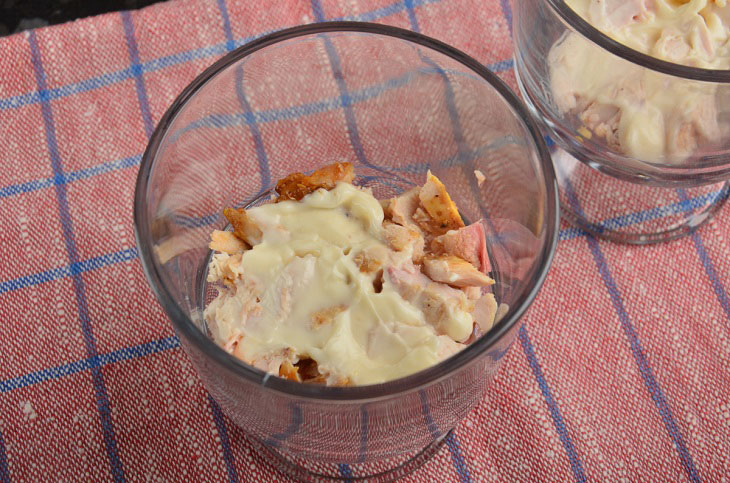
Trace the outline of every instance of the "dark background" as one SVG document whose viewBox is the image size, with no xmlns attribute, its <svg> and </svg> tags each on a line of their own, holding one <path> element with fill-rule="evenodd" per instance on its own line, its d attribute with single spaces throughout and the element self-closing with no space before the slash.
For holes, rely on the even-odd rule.
<svg viewBox="0 0 730 483">
<path fill-rule="evenodd" d="M 114 11 L 140 8 L 157 2 L 160 0 L 0 0 L 0 37 L 28 29 L 61 23 L 72 20 Z"/>
</svg>

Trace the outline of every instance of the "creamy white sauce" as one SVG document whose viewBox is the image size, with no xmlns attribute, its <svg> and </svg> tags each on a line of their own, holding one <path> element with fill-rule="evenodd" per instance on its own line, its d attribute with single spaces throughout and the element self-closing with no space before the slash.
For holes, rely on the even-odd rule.
<svg viewBox="0 0 730 483">
<path fill-rule="evenodd" d="M 410 263 L 411 251 L 396 252 L 387 248 L 382 239 L 383 208 L 370 192 L 341 182 L 331 191 L 319 190 L 305 197 L 301 202 L 287 201 L 264 205 L 246 211 L 263 232 L 262 242 L 240 255 L 215 254 L 209 268 L 209 282 L 221 282 L 229 272 L 235 274 L 234 282 L 221 287 L 219 294 L 204 311 L 216 341 L 242 359 L 264 370 L 276 373 L 283 358 L 293 362 L 306 357 L 316 360 L 322 373 L 328 374 L 328 383 L 373 384 L 405 376 L 426 368 L 461 349 L 463 345 L 453 341 L 466 339 L 472 331 L 473 319 L 470 314 L 457 311 L 447 316 L 438 329 L 427 323 L 421 310 L 402 298 L 386 278 L 379 294 L 372 285 L 376 274 L 361 272 L 354 258 L 364 250 L 387 254 L 386 266 L 407 267 Z M 320 324 L 315 322 L 315 313 L 335 307 L 336 315 Z"/>
<path fill-rule="evenodd" d="M 568 33 L 553 46 L 549 56 L 551 83 L 555 102 L 560 110 L 584 113 L 592 101 L 601 106 L 618 109 L 620 115 L 612 127 L 621 152 L 636 158 L 651 162 L 681 162 L 700 145 L 718 141 L 724 133 L 718 123 L 714 85 L 675 78 L 636 66 L 601 49 L 577 34 Z M 613 39 L 638 51 L 670 62 L 713 69 L 728 69 L 730 65 L 730 8 L 723 1 L 693 0 L 686 3 L 662 0 L 566 0 L 567 4 L 587 21 Z"/>
</svg>

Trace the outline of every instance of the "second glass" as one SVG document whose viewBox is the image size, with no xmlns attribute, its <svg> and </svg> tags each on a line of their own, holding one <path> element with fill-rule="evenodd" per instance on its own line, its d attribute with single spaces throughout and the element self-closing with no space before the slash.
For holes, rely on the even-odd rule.
<svg viewBox="0 0 730 483">
<path fill-rule="evenodd" d="M 561 0 L 521 0 L 514 2 L 513 33 L 515 48 L 515 69 L 523 96 L 534 113 L 541 118 L 546 132 L 554 142 L 551 149 L 559 181 L 564 215 L 577 226 L 596 235 L 617 241 L 642 244 L 663 241 L 685 235 L 704 221 L 725 202 L 730 191 L 726 181 L 730 176 L 730 80 L 730 71 L 709 70 L 678 65 L 647 56 L 619 44 L 590 25 Z M 664 119 L 650 108 L 658 93 L 670 101 L 682 115 Z M 638 114 L 629 119 L 619 106 L 626 100 L 634 101 Z M 580 91 L 584 87 L 595 92 L 591 98 Z"/>
</svg>

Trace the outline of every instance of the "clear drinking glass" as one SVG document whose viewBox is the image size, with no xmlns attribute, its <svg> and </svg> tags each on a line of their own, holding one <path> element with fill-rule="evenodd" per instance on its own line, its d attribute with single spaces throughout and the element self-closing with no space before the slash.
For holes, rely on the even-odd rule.
<svg viewBox="0 0 730 483">
<path fill-rule="evenodd" d="M 437 41 L 402 29 L 364 23 L 331 23 L 293 28 L 265 37 L 232 52 L 211 66 L 184 90 L 161 120 L 144 155 L 136 188 L 135 219 L 140 255 L 150 284 L 170 318 L 183 347 L 205 385 L 224 411 L 277 466 L 299 477 L 337 474 L 337 463 L 351 463 L 354 476 L 363 476 L 357 464 L 387 459 L 379 468 L 398 467 L 390 478 L 403 473 L 430 454 L 435 446 L 483 397 L 504 353 L 515 339 L 521 317 L 542 284 L 555 248 L 558 218 L 557 187 L 548 151 L 534 122 L 512 92 L 498 78 L 468 56 Z M 423 182 L 429 168 L 445 183 L 467 223 L 484 219 L 497 299 L 507 310 L 492 330 L 465 350 L 438 365 L 408 377 L 378 385 L 354 387 L 329 387 L 297 383 L 271 376 L 232 357 L 209 338 L 201 313 L 211 294 L 206 282 L 209 233 L 227 226 L 221 210 L 228 205 L 249 206 L 264 202 L 276 180 L 294 171 L 309 171 L 338 160 L 355 164 L 356 184 L 372 187 L 377 198 L 392 196 Z M 487 179 L 480 187 L 475 176 L 477 168 Z"/>
<path fill-rule="evenodd" d="M 651 243 L 683 236 L 706 220 L 728 197 L 730 168 L 730 71 L 701 69 L 667 62 L 642 54 L 614 41 L 586 22 L 561 0 L 520 0 L 514 2 L 513 33 L 515 48 L 515 69 L 523 96 L 530 109 L 542 120 L 547 133 L 555 143 L 551 148 L 559 181 L 563 214 L 581 228 L 601 237 L 632 243 Z M 660 89 L 678 93 L 674 101 L 690 110 L 702 105 L 714 112 L 704 115 L 708 129 L 676 119 L 648 120 L 642 128 L 665 123 L 665 149 L 659 154 L 627 149 L 608 140 L 586 125 L 587 109 L 566 109 L 565 87 L 576 81 L 553 68 L 557 54 L 577 57 L 578 51 L 587 52 L 582 68 L 592 72 L 600 71 L 618 88 L 641 90 L 638 98 L 645 98 Z M 603 111 L 606 118 L 614 113 Z"/>
</svg>

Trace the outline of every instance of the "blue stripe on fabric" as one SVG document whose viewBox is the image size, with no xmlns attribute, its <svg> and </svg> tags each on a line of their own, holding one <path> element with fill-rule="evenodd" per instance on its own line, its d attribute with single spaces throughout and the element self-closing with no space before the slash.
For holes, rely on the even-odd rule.
<svg viewBox="0 0 730 483">
<path fill-rule="evenodd" d="M 140 62 L 137 43 L 135 38 L 133 22 L 129 11 L 122 11 L 121 14 L 123 26 L 131 64 L 131 70 L 134 76 L 135 83 L 139 105 L 144 124 L 145 132 L 148 138 L 151 137 L 154 127 L 147 94 L 143 79 L 143 72 Z"/>
<path fill-rule="evenodd" d="M 404 0 L 404 5 L 408 16 L 411 29 L 416 32 L 420 32 L 420 28 L 418 22 L 415 12 L 415 7 L 412 0 Z"/>
<path fill-rule="evenodd" d="M 406 8 L 403 2 L 400 1 L 393 4 L 379 8 L 370 12 L 366 12 L 361 14 L 336 17 L 329 20 L 340 21 L 344 20 L 349 21 L 362 21 L 367 22 L 381 19 L 404 11 Z M 415 6 L 418 6 L 439 3 L 441 0 L 421 0 L 414 3 Z M 324 21 L 324 17 L 320 20 L 315 20 L 319 22 Z M 317 19 L 316 14 L 314 19 Z"/>
<path fill-rule="evenodd" d="M 268 188 L 271 183 L 269 164 L 261 132 L 252 113 L 251 107 L 246 97 L 243 82 L 243 65 L 241 64 L 236 68 L 235 75 L 236 94 L 253 139 L 258 163 L 261 180 L 261 187 L 259 193 L 263 193 Z"/>
<path fill-rule="evenodd" d="M 226 43 L 224 42 L 215 45 L 202 47 L 191 50 L 168 55 L 142 63 L 141 66 L 142 73 L 148 73 L 186 63 L 196 60 L 199 60 L 213 56 L 225 54 L 227 52 Z M 243 39 L 243 41 L 255 40 L 258 36 Z M 259 34 L 263 36 L 269 32 Z"/>
<path fill-rule="evenodd" d="M 325 18 L 322 6 L 319 0 L 311 0 L 311 6 L 313 13 L 315 22 L 324 22 Z M 346 17 L 342 17 L 337 20 L 346 20 Z M 391 8 L 394 6 L 392 5 L 384 8 Z"/>
<path fill-rule="evenodd" d="M 504 17 L 508 27 L 510 34 L 512 34 L 512 13 L 511 6 L 509 2 L 511 0 L 500 0 L 500 4 L 502 11 Z"/>
<path fill-rule="evenodd" d="M 368 440 L 369 428 L 369 415 L 367 411 L 366 406 L 362 406 L 360 410 L 361 422 L 360 420 L 361 432 L 361 437 L 360 442 L 359 453 L 357 463 L 364 463 L 366 459 L 367 444 Z"/>
<path fill-rule="evenodd" d="M 67 277 L 71 275 L 70 269 L 69 265 L 64 267 L 58 267 L 46 271 L 33 274 L 2 282 L 0 282 L 0 294 L 32 286 Z"/>
<path fill-rule="evenodd" d="M 679 455 L 683 468 L 692 482 L 699 482 L 700 480 L 692 458 L 688 451 L 663 392 L 657 382 L 643 350 L 641 343 L 624 305 L 622 298 L 604 257 L 597 240 L 592 236 L 588 235 L 586 239 L 596 265 L 608 292 L 622 328 L 629 342 L 631 351 L 650 396 L 656 406 L 668 433 Z M 581 217 L 583 212 L 570 181 L 566 181 L 565 192 L 571 206 Z"/>
<path fill-rule="evenodd" d="M 67 277 L 72 275 L 72 266 L 79 273 L 134 259 L 137 255 L 136 247 L 103 255 L 65 267 L 59 267 L 6 281 L 0 283 L 0 294 L 37 285 Z M 198 227 L 212 224 L 219 216 L 215 215 L 210 215 L 202 218 L 190 218 L 176 217 L 175 222 L 183 226 Z M 653 219 L 642 216 L 641 212 L 637 214 L 626 215 L 609 220 L 608 223 L 613 226 L 629 226 L 639 221 L 637 220 Z M 560 231 L 559 237 L 560 241 L 586 236 L 586 232 L 574 227 L 570 227 Z M 693 206 L 700 206 L 708 199 L 719 193 L 711 193 L 699 197 L 678 203 L 689 203 Z M 675 208 L 664 210 L 667 213 L 673 213 Z M 727 296 L 718 295 L 723 300 L 727 300 Z M 661 213 L 662 210 L 654 209 L 654 213 Z M 715 293 L 723 293 L 722 290 Z M 709 269 L 714 272 L 714 268 Z"/>
<path fill-rule="evenodd" d="M 458 440 L 452 430 L 444 440 L 450 452 L 453 465 L 462 483 L 467 483 L 471 482 L 470 472 L 462 454 Z M 440 432 L 432 417 L 427 396 L 423 389 L 418 391 L 421 402 L 421 408 L 425 423 L 432 437 L 436 439 L 441 436 Z"/>
<path fill-rule="evenodd" d="M 344 113 L 346 125 L 351 146 L 359 163 L 377 171 L 388 174 L 404 182 L 409 183 L 410 181 L 403 178 L 392 172 L 377 165 L 370 163 L 367 159 L 360 137 L 353 108 L 354 103 L 344 78 L 339 56 L 330 38 L 327 35 L 321 34 L 319 36 L 323 41 L 333 75 L 339 91 L 341 104 Z M 323 15 L 322 8 L 318 0 L 312 0 L 312 10 L 316 18 L 324 20 Z"/>
<path fill-rule="evenodd" d="M 444 440 L 446 443 L 451 455 L 452 463 L 462 483 L 471 483 L 470 473 L 461 451 L 459 443 L 454 431 L 452 430 Z M 419 390 L 419 396 L 421 400 L 421 408 L 425 423 L 431 435 L 435 439 L 441 436 L 438 427 L 433 420 L 430 409 L 427 396 L 424 390 Z"/>
<path fill-rule="evenodd" d="M 97 367 L 140 358 L 149 355 L 174 349 L 179 347 L 179 340 L 174 336 L 164 338 L 133 346 L 124 348 L 108 353 L 95 356 L 53 367 L 36 371 L 28 374 L 0 381 L 0 393 L 4 393 L 52 380 L 58 379 Z"/>
<path fill-rule="evenodd" d="M 693 210 L 701 207 L 723 195 L 723 190 L 708 193 L 692 198 L 686 198 L 672 204 L 666 205 L 623 215 L 602 221 L 599 226 L 606 229 L 618 229 L 680 213 L 684 211 Z M 587 234 L 579 229 L 574 227 L 569 229 L 561 230 L 559 240 L 566 240 Z"/>
<path fill-rule="evenodd" d="M 439 431 L 437 426 L 434 421 L 431 414 L 430 409 L 425 391 L 422 389 L 418 391 L 421 402 L 421 408 L 425 423 L 432 437 L 435 439 L 439 438 L 441 435 Z"/>
<path fill-rule="evenodd" d="M 580 237 L 587 236 L 588 233 L 579 228 L 571 226 L 567 228 L 560 231 L 558 236 L 558 240 L 561 241 L 568 240 Z"/>
<path fill-rule="evenodd" d="M 700 260 L 707 276 L 710 280 L 714 292 L 719 302 L 729 321 L 730 321 L 730 300 L 724 287 L 714 267 L 714 265 L 698 232 L 692 232 L 691 237 Z"/>
<path fill-rule="evenodd" d="M 7 459 L 6 448 L 2 432 L 0 432 L 0 483 L 11 483 L 9 467 Z"/>
<path fill-rule="evenodd" d="M 522 347 L 534 376 L 542 393 L 557 432 L 563 446 L 567 454 L 572 472 L 576 481 L 581 482 L 585 482 L 586 480 L 581 460 L 579 459 L 557 404 L 553 397 L 552 393 L 545 378 L 540 364 L 537 358 L 532 344 L 527 333 L 525 326 L 522 326 L 519 331 L 519 337 Z"/>
<path fill-rule="evenodd" d="M 342 463 L 344 464 L 339 464 L 338 467 L 341 477 L 347 481 L 351 481 L 353 477 L 353 474 L 349 465 Z"/>
<path fill-rule="evenodd" d="M 493 72 L 498 73 L 506 71 L 512 68 L 514 64 L 514 60 L 512 59 L 505 60 L 490 64 L 486 66 L 486 67 Z"/>
<path fill-rule="evenodd" d="M 224 33 L 226 38 L 226 50 L 231 51 L 235 49 L 235 43 L 230 22 L 230 19 L 225 1 L 226 0 L 219 0 L 217 1 L 222 20 Z"/>
<path fill-rule="evenodd" d="M 302 415 L 300 406 L 297 404 L 291 404 L 291 420 L 289 426 L 283 431 L 273 435 L 265 441 L 265 444 L 272 446 L 276 448 L 280 447 L 282 443 L 296 433 L 302 422 Z"/>
<path fill-rule="evenodd" d="M 626 227 L 637 224 L 696 209 L 706 205 L 708 202 L 723 196 L 724 192 L 722 190 L 714 192 L 708 193 L 692 198 L 685 198 L 677 202 L 662 206 L 623 215 L 602 221 L 599 225 L 599 227 L 613 230 Z M 566 239 L 573 238 L 585 233 L 574 227 L 571 232 L 566 231 L 565 235 L 561 234 L 561 240 Z"/>
<path fill-rule="evenodd" d="M 232 451 L 229 438 L 228 433 L 222 412 L 216 401 L 209 395 L 208 396 L 209 403 L 211 408 L 214 421 L 216 426 L 223 451 L 223 455 L 230 483 L 235 483 L 239 482 L 239 477 L 235 465 L 234 455 Z"/>
<path fill-rule="evenodd" d="M 340 92 L 341 101 L 347 127 L 349 139 L 358 160 L 363 166 L 374 167 L 369 162 L 366 157 L 357 126 L 353 108 L 352 107 L 353 102 L 348 90 L 343 74 L 339 57 L 332 42 L 329 37 L 323 36 L 324 45 L 330 62 L 336 83 Z M 318 3 L 317 0 L 313 0 L 313 3 Z"/>
<path fill-rule="evenodd" d="M 330 111 L 344 107 L 344 100 L 340 96 L 336 97 L 285 108 L 254 112 L 249 115 L 244 113 L 230 114 L 213 114 L 192 122 L 186 126 L 171 134 L 170 142 L 176 141 L 179 137 L 187 132 L 204 127 L 219 128 L 245 124 L 260 124 L 286 120 L 291 120 L 301 117 Z M 409 83 L 417 76 L 436 73 L 435 69 L 423 68 L 386 81 L 383 84 L 367 87 L 349 94 L 353 104 L 366 101 L 377 97 L 387 91 L 401 87 Z"/>
<path fill-rule="evenodd" d="M 67 266 L 54 268 L 49 270 L 21 277 L 0 283 L 0 294 L 48 282 L 114 264 L 134 259 L 137 257 L 137 249 L 135 247 L 95 257 L 79 262 L 75 262 Z"/>
<path fill-rule="evenodd" d="M 690 235 L 699 258 L 702 264 L 706 274 L 710 281 L 717 299 L 730 323 L 730 298 L 728 298 L 727 292 L 717 272 L 704 244 L 700 235 L 697 231 L 693 231 Z M 680 199 L 683 204 L 691 200 L 684 189 L 677 189 L 677 193 Z M 730 186 L 724 189 L 730 189 Z"/>
<path fill-rule="evenodd" d="M 238 476 L 233 463 L 233 457 L 228 440 L 226 424 L 215 401 L 210 398 L 216 421 L 220 435 L 221 442 L 230 482 L 238 482 Z M 218 6 L 220 11 L 226 38 L 226 47 L 229 52 L 235 49 L 235 45 L 226 4 L 224 0 L 218 0 Z M 243 62 L 236 71 L 237 75 L 242 68 Z M 239 88 L 238 77 L 236 83 L 237 93 Z M 241 91 L 239 98 L 241 102 L 242 90 L 242 85 L 240 85 Z M 258 153 L 258 144 L 257 146 L 257 155 Z M 246 98 L 243 98 L 244 103 Z M 268 164 L 266 168 L 268 171 Z M 251 128 L 252 132 L 254 128 Z"/>
<path fill-rule="evenodd" d="M 103 74 L 71 84 L 51 89 L 46 92 L 46 99 L 51 100 L 69 96 L 112 85 L 134 77 L 134 72 L 129 68 Z M 140 64 L 141 71 L 145 73 L 170 67 L 175 65 L 226 53 L 228 49 L 228 42 L 217 44 L 165 56 Z M 356 15 L 337 18 L 332 20 L 374 21 L 401 11 L 405 8 L 400 1 L 392 5 Z M 0 99 L 0 110 L 14 109 L 27 105 L 41 102 L 40 92 L 32 92 Z M 274 32 L 274 30 L 262 32 L 253 36 L 235 40 L 233 44 L 237 47 Z M 428 0 L 415 3 L 418 5 L 425 5 L 439 2 L 441 0 Z"/>
<path fill-rule="evenodd" d="M 350 465 L 344 463 L 340 463 L 337 467 L 340 471 L 340 476 L 346 481 L 352 481 L 352 470 L 350 469 Z"/>
<path fill-rule="evenodd" d="M 76 83 L 47 90 L 44 98 L 48 100 L 52 100 L 73 95 L 108 86 L 133 77 L 131 69 L 127 68 L 121 70 L 105 74 Z M 41 102 L 41 97 L 39 92 L 33 92 L 31 93 L 0 99 L 0 110 L 6 110 L 13 109 Z"/>
<path fill-rule="evenodd" d="M 464 458 L 457 438 L 455 432 L 452 431 L 446 436 L 445 441 L 450 451 L 453 465 L 456 470 L 460 480 L 463 483 L 471 483 L 471 479 L 470 472 Z"/>
<path fill-rule="evenodd" d="M 56 176 L 8 186 L 0 188 L 0 198 L 6 198 L 47 188 L 59 184 L 63 184 L 84 179 L 98 175 L 135 166 L 139 164 L 141 160 L 141 155 L 137 155 L 104 163 L 90 167 L 67 173 L 62 173 L 61 176 Z"/>
<path fill-rule="evenodd" d="M 50 102 L 44 97 L 47 90 L 46 79 L 38 46 L 35 32 L 31 31 L 28 36 L 36 82 L 41 96 L 41 111 L 43 119 L 48 149 L 54 176 L 58 178 L 63 177 L 63 169 L 56 138 L 56 131 Z M 100 369 L 92 369 L 92 377 L 96 394 L 97 406 L 105 444 L 112 474 L 116 481 L 124 481 L 124 474 L 122 464 L 117 452 L 117 447 L 105 384 Z M 88 356 L 93 358 L 97 353 L 96 344 L 91 326 L 85 292 L 85 285 L 80 273 L 75 273 L 72 277 L 81 327 Z M 66 192 L 65 184 L 56 184 L 56 194 L 60 220 L 68 257 L 72 266 L 78 261 L 78 257 Z"/>
</svg>

